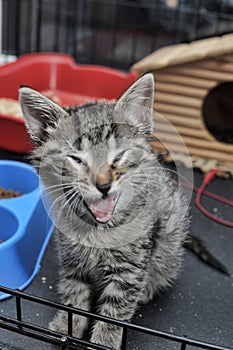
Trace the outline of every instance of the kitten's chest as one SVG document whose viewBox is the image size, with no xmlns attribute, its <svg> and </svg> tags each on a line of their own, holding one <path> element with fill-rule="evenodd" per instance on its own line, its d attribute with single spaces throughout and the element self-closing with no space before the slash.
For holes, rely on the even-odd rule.
<svg viewBox="0 0 233 350">
<path fill-rule="evenodd" d="M 62 262 L 64 273 L 68 277 L 74 278 L 90 284 L 100 288 L 111 279 L 111 276 L 122 271 L 130 271 L 131 268 L 136 269 L 141 269 L 145 270 L 147 261 L 150 254 L 151 243 L 147 234 L 138 239 L 124 245 L 101 248 L 94 247 L 87 244 L 75 243 L 65 237 L 61 240 Z"/>
<path fill-rule="evenodd" d="M 62 261 L 63 259 L 63 267 L 69 275 L 75 278 L 84 282 L 92 284 L 96 284 L 97 282 L 102 280 L 104 276 L 105 264 L 105 260 L 102 253 L 98 249 L 94 249 L 89 247 L 86 247 L 81 245 L 69 246 L 69 254 L 63 254 Z"/>
<path fill-rule="evenodd" d="M 113 251 L 105 249 L 98 249 L 87 247 L 81 245 L 77 245 L 69 248 L 69 254 L 65 254 L 63 258 L 63 265 L 65 260 L 66 272 L 72 277 L 95 286 L 97 289 L 102 287 L 109 278 L 109 274 L 115 273 L 117 271 L 130 259 L 130 253 L 128 250 L 128 255 L 124 254 L 124 252 L 116 250 Z"/>
</svg>

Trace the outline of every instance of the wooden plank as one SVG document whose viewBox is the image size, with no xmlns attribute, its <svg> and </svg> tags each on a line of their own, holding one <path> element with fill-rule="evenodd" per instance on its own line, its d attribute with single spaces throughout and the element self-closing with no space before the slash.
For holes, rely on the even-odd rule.
<svg viewBox="0 0 233 350">
<path fill-rule="evenodd" d="M 189 146 L 188 148 L 190 155 L 192 155 L 209 159 L 215 159 L 217 160 L 229 162 L 229 154 L 227 154 L 223 152 L 213 151 L 207 150 L 203 148 L 193 147 L 195 146 Z M 182 145 L 170 142 L 165 143 L 167 148 L 165 148 L 161 143 L 161 142 L 154 141 L 150 144 L 152 144 L 152 146 L 155 150 L 159 149 L 159 151 L 163 152 L 170 149 L 173 153 L 182 153 L 184 152 L 184 148 Z"/>
<path fill-rule="evenodd" d="M 169 104 L 165 102 L 160 102 L 156 101 L 154 104 L 154 110 L 159 113 L 164 114 L 166 113 L 179 116 L 184 116 L 188 118 L 190 117 L 193 118 L 200 118 L 200 111 L 197 109 L 187 107 L 176 105 Z"/>
<path fill-rule="evenodd" d="M 193 137 L 181 135 L 171 134 L 169 134 L 165 132 L 160 132 L 158 129 L 155 135 L 156 137 L 164 142 L 180 143 L 180 137 L 182 137 L 182 139 L 187 147 L 192 146 L 203 149 L 211 151 L 220 151 L 225 152 L 228 156 L 228 160 L 232 159 L 233 162 L 233 145 L 221 143 L 216 141 L 206 140 L 202 138 L 197 134 L 198 135 L 193 135 Z"/>
<path fill-rule="evenodd" d="M 233 61 L 233 54 L 226 54 L 218 58 L 222 60 L 221 61 L 225 62 L 229 62 L 232 63 Z"/>
<path fill-rule="evenodd" d="M 202 68 L 196 64 L 196 67 L 194 64 L 193 67 L 187 67 L 182 65 L 180 66 L 176 66 L 175 73 L 178 75 L 184 75 L 191 78 L 196 77 L 201 77 L 202 79 L 206 79 L 212 81 L 214 81 L 213 80 L 218 82 L 229 81 L 233 80 L 233 72 L 222 72 L 211 70 L 207 68 L 200 69 Z M 174 72 L 174 68 L 170 67 L 172 68 L 167 68 L 167 73 L 171 73 Z"/>
<path fill-rule="evenodd" d="M 155 130 L 163 130 L 167 132 L 173 132 L 174 128 L 181 136 L 184 135 L 190 135 L 192 136 L 196 135 L 200 135 L 206 140 L 208 140 L 212 142 L 216 142 L 216 140 L 214 136 L 207 130 L 202 120 L 189 118 L 164 115 L 163 118 L 159 117 L 159 118 L 155 116 L 154 120 L 155 126 Z"/>
<path fill-rule="evenodd" d="M 198 139 L 199 138 L 206 140 L 208 136 L 206 137 L 207 132 L 203 129 L 201 128 L 189 127 L 185 127 L 177 125 L 172 125 L 172 126 L 166 123 L 158 122 L 159 123 L 155 123 L 155 134 L 158 130 L 158 132 L 166 132 L 170 134 L 178 133 L 181 137 L 186 136 L 196 137 L 193 135 L 198 135 Z"/>
<path fill-rule="evenodd" d="M 233 70 L 233 59 L 230 63 L 228 62 L 224 62 L 222 58 L 224 58 L 221 56 L 216 58 L 200 61 L 193 64 L 193 68 L 198 69 L 208 70 L 212 70 L 216 72 L 227 73 L 232 74 Z"/>
<path fill-rule="evenodd" d="M 184 116 L 178 116 L 171 114 L 167 113 L 163 113 L 162 115 L 164 118 L 164 123 L 166 123 L 168 121 L 176 127 L 179 126 L 185 126 L 193 128 L 202 129 L 204 126 L 200 118 L 194 117 L 196 118 Z M 156 118 L 156 113 L 154 118 L 155 122 L 155 124 L 158 118 Z M 163 119 L 159 118 L 159 121 L 162 122 L 162 120 Z"/>
<path fill-rule="evenodd" d="M 203 98 L 206 94 L 206 90 L 205 88 L 195 87 L 189 86 L 189 87 L 182 85 L 176 84 L 169 82 L 162 82 L 158 80 L 158 81 L 155 82 L 155 97 L 158 92 L 165 92 L 175 94 L 179 94 L 179 95 L 195 97 L 199 98 Z"/>
<path fill-rule="evenodd" d="M 156 82 L 173 83 L 179 85 L 183 85 L 187 87 L 194 87 L 207 90 L 211 89 L 216 85 L 216 81 L 214 78 L 211 82 L 211 80 L 206 80 L 199 76 L 192 77 L 188 76 L 184 76 L 177 73 L 175 69 L 171 69 L 168 73 L 168 68 L 165 70 L 154 72 L 155 82 L 156 85 Z"/>
<path fill-rule="evenodd" d="M 202 103 L 202 99 L 185 96 L 181 96 L 176 94 L 167 93 L 163 92 L 157 92 L 155 95 L 155 103 L 160 103 L 160 102 L 174 105 L 185 106 L 198 109 L 201 107 Z"/>
</svg>

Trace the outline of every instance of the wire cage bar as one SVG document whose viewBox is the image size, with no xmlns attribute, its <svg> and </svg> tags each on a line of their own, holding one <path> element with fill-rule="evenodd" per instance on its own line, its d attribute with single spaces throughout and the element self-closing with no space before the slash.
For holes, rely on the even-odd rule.
<svg viewBox="0 0 233 350">
<path fill-rule="evenodd" d="M 171 347 L 174 343 L 179 345 L 179 350 L 185 350 L 188 345 L 199 349 L 218 350 L 233 350 L 232 348 L 224 347 L 218 345 L 196 340 L 183 336 L 178 336 L 173 334 L 155 330 L 131 323 L 114 319 L 72 307 L 64 305 L 35 296 L 16 290 L 0 286 L 0 291 L 8 294 L 15 298 L 15 304 L 16 316 L 15 318 L 8 316 L 0 315 L 0 328 L 25 336 L 40 340 L 49 344 L 57 345 L 60 350 L 72 349 L 70 350 L 80 349 L 80 345 L 84 349 L 89 346 L 98 350 L 113 350 L 100 345 L 91 343 L 86 340 L 76 338 L 72 336 L 72 318 L 74 314 L 80 315 L 91 319 L 113 324 L 122 328 L 123 332 L 121 350 L 127 350 L 127 336 L 129 331 L 133 331 L 152 336 L 156 345 L 156 339 L 161 338 L 168 340 Z M 22 300 L 35 303 L 60 310 L 66 311 L 68 314 L 67 334 L 58 333 L 47 328 L 32 324 L 23 318 Z"/>
<path fill-rule="evenodd" d="M 119 0 L 71 0 L 67 1 L 55 0 L 1 0 L 2 8 L 2 53 L 6 55 L 13 55 L 17 56 L 36 51 L 69 53 L 80 63 L 100 64 L 115 67 L 121 69 L 127 69 L 135 62 L 162 46 L 183 42 L 187 42 L 206 37 L 228 33 L 233 31 L 233 4 L 231 0 Z"/>
</svg>

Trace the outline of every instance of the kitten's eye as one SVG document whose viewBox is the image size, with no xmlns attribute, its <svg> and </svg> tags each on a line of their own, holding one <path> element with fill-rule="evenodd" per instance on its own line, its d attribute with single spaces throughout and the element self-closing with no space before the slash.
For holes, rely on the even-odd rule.
<svg viewBox="0 0 233 350">
<path fill-rule="evenodd" d="M 116 163 L 120 161 L 122 157 L 125 152 L 126 151 L 123 151 L 121 152 L 117 155 L 115 157 L 112 162 L 112 163 L 113 168 L 116 164 Z"/>
<path fill-rule="evenodd" d="M 138 165 L 136 163 L 130 162 L 126 165 L 130 168 L 136 168 Z"/>
<path fill-rule="evenodd" d="M 87 166 L 87 163 L 85 161 L 78 157 L 73 155 L 68 156 L 75 161 L 77 163 L 83 166 Z"/>
</svg>

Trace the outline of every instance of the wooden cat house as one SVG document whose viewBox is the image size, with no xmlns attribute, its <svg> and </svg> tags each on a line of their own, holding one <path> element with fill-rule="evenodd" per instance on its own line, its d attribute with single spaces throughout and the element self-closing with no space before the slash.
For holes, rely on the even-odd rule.
<svg viewBox="0 0 233 350">
<path fill-rule="evenodd" d="M 214 37 L 193 42 L 189 44 L 181 44 L 169 46 L 160 49 L 133 65 L 132 70 L 137 72 L 139 76 L 147 72 L 153 72 L 155 79 L 155 99 L 154 103 L 155 117 L 155 140 L 152 144 L 155 150 L 166 154 L 167 159 L 171 158 L 170 150 L 172 150 L 172 159 L 186 162 L 186 158 L 183 153 L 183 141 L 192 159 L 192 166 L 201 168 L 204 172 L 214 167 L 218 167 L 220 171 L 233 174 L 233 34 L 228 34 L 221 37 Z M 161 114 L 167 121 L 156 117 L 157 113 Z"/>
</svg>

